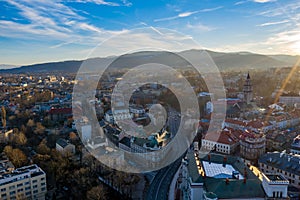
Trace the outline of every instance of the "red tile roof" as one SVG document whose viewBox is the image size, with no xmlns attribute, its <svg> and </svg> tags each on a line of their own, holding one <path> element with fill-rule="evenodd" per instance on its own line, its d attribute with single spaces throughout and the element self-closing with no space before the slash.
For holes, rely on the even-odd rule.
<svg viewBox="0 0 300 200">
<path fill-rule="evenodd" d="M 72 108 L 52 108 L 49 112 L 49 114 L 72 114 Z"/>
</svg>

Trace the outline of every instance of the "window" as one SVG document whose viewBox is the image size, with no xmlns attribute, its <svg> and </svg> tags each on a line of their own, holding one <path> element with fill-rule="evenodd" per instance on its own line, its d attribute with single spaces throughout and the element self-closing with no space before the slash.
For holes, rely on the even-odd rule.
<svg viewBox="0 0 300 200">
<path fill-rule="evenodd" d="M 44 176 L 42 179 L 41 177 L 41 181 L 45 180 Z"/>
<path fill-rule="evenodd" d="M 31 188 L 30 187 L 26 187 L 25 190 L 30 190 Z"/>
<path fill-rule="evenodd" d="M 13 186 L 10 186 L 9 189 L 11 190 L 15 188 L 14 184 Z"/>
<path fill-rule="evenodd" d="M 19 189 L 16 191 L 19 192 L 23 191 L 23 188 Z"/>
<path fill-rule="evenodd" d="M 33 192 L 34 194 L 38 193 L 38 190 L 34 190 Z"/>
<path fill-rule="evenodd" d="M 26 192 L 25 194 L 26 196 L 31 195 L 31 194 L 30 190 L 29 192 Z"/>
<path fill-rule="evenodd" d="M 42 189 L 41 187 L 41 191 L 45 191 L 46 189 L 44 186 Z"/>
<path fill-rule="evenodd" d="M 10 194 L 11 195 L 13 195 L 17 193 L 15 191 L 11 191 Z"/>
<path fill-rule="evenodd" d="M 2 188 L 1 191 L 2 192 L 6 191 L 6 188 Z"/>
<path fill-rule="evenodd" d="M 24 184 L 21 183 L 16 185 L 18 186 L 16 187 L 20 187 Z"/>
<path fill-rule="evenodd" d="M 3 193 L 2 195 L 1 193 L 1 197 L 6 197 L 7 196 L 6 193 Z"/>
<path fill-rule="evenodd" d="M 31 182 L 26 182 L 23 184 L 27 185 Z"/>
<path fill-rule="evenodd" d="M 33 180 L 32 183 L 37 183 L 37 180 Z"/>
<path fill-rule="evenodd" d="M 43 186 L 47 183 L 44 182 L 42 182 L 41 185 Z"/>
<path fill-rule="evenodd" d="M 34 185 L 33 188 L 37 188 L 37 185 Z"/>
</svg>

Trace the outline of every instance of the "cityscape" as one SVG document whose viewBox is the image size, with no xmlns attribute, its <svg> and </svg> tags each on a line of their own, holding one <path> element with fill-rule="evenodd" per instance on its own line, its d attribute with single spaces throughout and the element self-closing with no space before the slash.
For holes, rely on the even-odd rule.
<svg viewBox="0 0 300 200">
<path fill-rule="evenodd" d="M 250 0 L 242 1 L 232 0 L 221 3 L 214 0 L 187 1 L 104 1 L 100 0 L 76 1 L 12 1 L 1 1 L 0 32 L 1 55 L 0 63 L 0 200 L 52 200 L 56 199 L 85 200 L 133 199 L 158 200 L 215 200 L 219 199 L 288 200 L 300 200 L 300 55 L 298 26 L 300 2 L 291 0 Z"/>
</svg>

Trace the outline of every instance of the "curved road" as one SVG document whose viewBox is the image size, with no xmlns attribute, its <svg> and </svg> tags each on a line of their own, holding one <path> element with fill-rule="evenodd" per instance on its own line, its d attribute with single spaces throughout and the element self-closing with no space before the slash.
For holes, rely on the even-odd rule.
<svg viewBox="0 0 300 200">
<path fill-rule="evenodd" d="M 158 172 L 153 180 L 150 185 L 147 194 L 146 199 L 149 200 L 166 200 L 168 199 L 168 195 L 169 187 L 174 176 L 180 166 L 182 158 L 182 155 L 181 157 L 167 167 L 163 168 Z"/>
</svg>

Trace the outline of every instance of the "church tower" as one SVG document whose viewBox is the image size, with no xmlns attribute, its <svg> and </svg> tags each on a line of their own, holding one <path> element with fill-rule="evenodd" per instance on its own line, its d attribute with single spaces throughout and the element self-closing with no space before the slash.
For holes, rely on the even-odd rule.
<svg viewBox="0 0 300 200">
<path fill-rule="evenodd" d="M 251 103 L 253 97 L 253 93 L 252 93 L 253 91 L 250 77 L 249 72 L 248 72 L 246 80 L 243 88 L 244 98 L 244 102 L 248 104 L 250 104 L 250 101 Z"/>
</svg>

